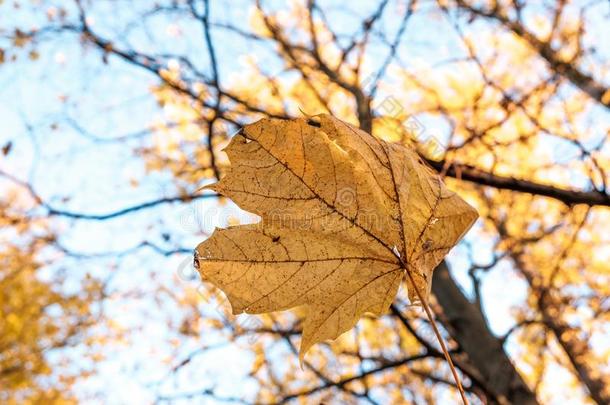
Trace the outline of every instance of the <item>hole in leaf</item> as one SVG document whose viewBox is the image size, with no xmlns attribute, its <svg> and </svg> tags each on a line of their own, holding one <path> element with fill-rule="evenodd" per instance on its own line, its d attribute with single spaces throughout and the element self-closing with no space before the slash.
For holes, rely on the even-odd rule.
<svg viewBox="0 0 610 405">
<path fill-rule="evenodd" d="M 308 119 L 307 122 L 308 125 L 320 128 L 321 127 L 321 123 L 318 121 L 313 120 L 315 119 Z"/>
</svg>

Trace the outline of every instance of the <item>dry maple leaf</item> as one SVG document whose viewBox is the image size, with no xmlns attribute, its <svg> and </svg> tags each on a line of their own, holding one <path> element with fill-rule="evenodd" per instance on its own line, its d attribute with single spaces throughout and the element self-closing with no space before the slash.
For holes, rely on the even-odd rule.
<svg viewBox="0 0 610 405">
<path fill-rule="evenodd" d="M 425 300 L 429 294 L 433 269 L 477 219 L 477 212 L 457 195 L 447 189 L 436 172 L 424 163 L 415 151 L 403 145 L 387 143 L 329 115 L 321 115 L 310 118 L 289 120 L 265 119 L 244 127 L 225 149 L 233 166 L 221 181 L 208 187 L 231 199 L 243 209 L 258 214 L 263 219 L 257 224 L 218 229 L 196 249 L 196 264 L 203 280 L 211 282 L 225 292 L 231 304 L 233 313 L 262 313 L 304 306 L 306 310 L 300 353 L 301 360 L 312 344 L 337 337 L 352 327 L 365 312 L 380 316 L 391 305 L 406 271 L 412 276 L 406 279 L 410 302 L 418 302 L 418 297 L 410 281 L 414 280 Z"/>
</svg>

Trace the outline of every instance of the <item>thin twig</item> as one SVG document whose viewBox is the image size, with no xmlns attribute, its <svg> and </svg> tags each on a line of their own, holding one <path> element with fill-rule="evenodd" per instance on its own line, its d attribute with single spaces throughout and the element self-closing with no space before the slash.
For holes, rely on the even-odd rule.
<svg viewBox="0 0 610 405">
<path fill-rule="evenodd" d="M 405 268 L 405 270 L 414 289 L 421 303 L 432 326 L 435 335 L 438 340 L 445 358 L 448 363 L 460 394 L 464 405 L 469 405 L 460 379 L 441 335 L 437 327 L 431 310 L 426 300 L 416 284 L 414 279 L 410 272 Z"/>
</svg>

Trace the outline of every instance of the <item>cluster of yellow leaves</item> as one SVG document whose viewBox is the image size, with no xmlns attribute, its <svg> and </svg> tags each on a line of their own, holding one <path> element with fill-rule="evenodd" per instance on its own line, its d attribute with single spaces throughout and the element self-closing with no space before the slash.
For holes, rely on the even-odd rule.
<svg viewBox="0 0 610 405">
<path fill-rule="evenodd" d="M 16 208 L 20 205 L 19 194 L 8 191 L 0 205 L 0 282 L 0 402 L 9 404 L 34 403 L 73 403 L 74 399 L 69 392 L 70 386 L 80 374 L 74 366 L 70 369 L 67 364 L 60 365 L 64 358 L 60 351 L 76 343 L 76 337 L 82 334 L 91 321 L 91 302 L 101 286 L 94 280 L 88 279 L 83 283 L 82 290 L 75 293 L 62 292 L 61 278 L 56 276 L 51 281 L 41 275 L 41 265 L 38 258 L 39 251 L 54 239 L 49 235 L 45 225 L 20 216 Z M 46 357 L 55 351 L 57 355 L 52 362 Z M 62 371 L 58 373 L 56 366 L 60 367 Z"/>
<path fill-rule="evenodd" d="M 170 170 L 176 179 L 180 179 L 179 185 L 188 185 L 197 184 L 201 177 L 208 178 L 214 176 L 211 167 L 211 157 L 207 147 L 201 147 L 201 134 L 206 128 L 204 124 L 210 116 L 197 103 L 193 103 L 190 97 L 178 93 L 168 85 L 161 85 L 152 89 L 159 105 L 163 107 L 163 118 L 154 122 L 150 129 L 154 136 L 152 145 L 148 145 L 140 148 L 139 152 L 145 160 L 147 170 L 152 171 Z M 226 143 L 226 130 L 219 121 L 216 128 L 217 135 L 213 141 L 214 150 L 219 151 Z M 205 90 L 203 85 L 194 84 L 194 88 L 199 97 L 205 98 Z M 172 80 L 177 80 L 180 72 L 176 66 L 168 70 L 171 74 Z M 226 164 L 221 158 L 216 161 L 217 166 L 221 167 Z"/>
</svg>

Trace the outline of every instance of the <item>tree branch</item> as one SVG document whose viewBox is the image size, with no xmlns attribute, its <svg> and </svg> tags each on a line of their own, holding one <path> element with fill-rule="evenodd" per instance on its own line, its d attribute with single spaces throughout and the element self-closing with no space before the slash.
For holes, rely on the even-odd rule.
<svg viewBox="0 0 610 405">
<path fill-rule="evenodd" d="M 503 189 L 549 197 L 561 201 L 567 205 L 584 204 L 591 206 L 610 206 L 610 195 L 597 191 L 580 191 L 563 189 L 526 180 L 522 180 L 493 174 L 469 165 L 458 163 L 451 163 L 444 161 L 440 161 L 426 160 L 435 169 L 450 177 L 500 189 Z"/>
<path fill-rule="evenodd" d="M 591 76 L 586 74 L 577 68 L 573 62 L 567 62 L 561 59 L 557 52 L 553 49 L 550 42 L 541 40 L 531 32 L 526 29 L 520 21 L 513 21 L 497 7 L 489 11 L 475 7 L 463 0 L 456 0 L 457 5 L 461 8 L 468 11 L 473 14 L 497 21 L 503 26 L 527 42 L 548 64 L 553 71 L 566 78 L 574 85 L 587 94 L 593 99 L 608 109 L 610 109 L 610 97 L 606 96 L 610 93 L 610 89 L 606 87 Z"/>
</svg>

